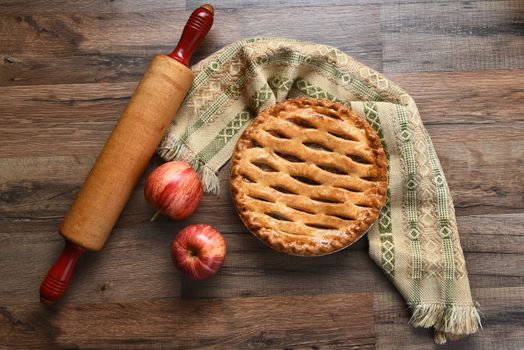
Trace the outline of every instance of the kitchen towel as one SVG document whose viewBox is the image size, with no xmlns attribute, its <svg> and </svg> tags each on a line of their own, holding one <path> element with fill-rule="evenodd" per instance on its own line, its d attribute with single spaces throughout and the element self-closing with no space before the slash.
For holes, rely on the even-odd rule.
<svg viewBox="0 0 524 350">
<path fill-rule="evenodd" d="M 415 326 L 435 328 L 435 342 L 444 343 L 447 337 L 453 338 L 476 332 L 480 326 L 480 317 L 471 296 L 464 258 L 459 239 L 452 199 L 440 164 L 429 136 L 423 125 L 414 100 L 398 86 L 379 73 L 355 60 L 334 47 L 282 38 L 253 38 L 240 41 L 227 46 L 192 67 L 196 77 L 192 87 L 157 151 L 166 160 L 180 159 L 189 162 L 200 174 L 207 192 L 218 193 L 219 185 L 216 173 L 230 158 L 237 139 L 257 113 L 283 99 L 304 96 L 327 99 L 343 103 L 368 120 L 381 137 L 389 162 L 389 181 L 387 201 L 376 224 L 368 232 L 370 256 L 398 289 L 408 304 L 412 315 L 410 323 Z"/>
</svg>

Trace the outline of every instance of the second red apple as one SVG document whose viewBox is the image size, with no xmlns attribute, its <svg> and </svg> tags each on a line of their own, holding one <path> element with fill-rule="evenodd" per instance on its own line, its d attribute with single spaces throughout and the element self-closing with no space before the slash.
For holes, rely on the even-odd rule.
<svg viewBox="0 0 524 350">
<path fill-rule="evenodd" d="M 191 225 L 183 229 L 177 234 L 172 243 L 172 259 L 176 267 L 189 278 L 201 280 L 209 277 L 216 273 L 222 265 L 226 254 L 226 244 L 222 235 L 211 226 L 202 224 Z"/>
</svg>

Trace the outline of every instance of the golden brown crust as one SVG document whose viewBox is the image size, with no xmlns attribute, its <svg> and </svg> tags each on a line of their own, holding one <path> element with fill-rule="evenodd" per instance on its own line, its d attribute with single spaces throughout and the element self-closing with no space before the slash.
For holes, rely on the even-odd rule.
<svg viewBox="0 0 524 350">
<path fill-rule="evenodd" d="M 231 177 L 230 181 L 233 199 L 243 222 L 252 233 L 274 249 L 290 254 L 306 256 L 324 255 L 346 247 L 362 236 L 377 218 L 386 199 L 387 185 L 387 160 L 379 137 L 367 121 L 343 105 L 323 99 L 299 98 L 282 101 L 260 113 L 246 129 L 238 141 L 232 156 Z"/>
</svg>

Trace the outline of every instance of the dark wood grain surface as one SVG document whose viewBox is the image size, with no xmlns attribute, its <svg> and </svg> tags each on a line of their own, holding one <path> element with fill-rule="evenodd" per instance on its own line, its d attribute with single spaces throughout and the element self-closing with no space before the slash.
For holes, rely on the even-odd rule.
<svg viewBox="0 0 524 350">
<path fill-rule="evenodd" d="M 330 0 L 326 1 L 216 1 L 215 27 L 194 59 L 199 60 L 234 40 L 259 35 L 285 36 L 333 45 L 386 75 L 414 96 L 443 166 L 453 197 L 473 294 L 483 314 L 483 329 L 479 334 L 439 347 L 432 343 L 430 330 L 410 328 L 406 303 L 368 256 L 365 239 L 344 251 L 318 259 L 303 259 L 277 254 L 249 235 L 234 211 L 227 187 L 228 165 L 220 173 L 223 192 L 219 197 L 206 196 L 196 214 L 181 223 L 162 218 L 149 223 L 153 211 L 142 197 L 142 182 L 136 189 L 105 248 L 82 259 L 64 302 L 47 309 L 38 302 L 38 286 L 64 244 L 58 233 L 59 224 L 154 52 L 170 52 L 191 10 L 201 4 L 197 1 L 135 0 L 40 1 L 0 0 L 0 349 L 87 348 L 92 349 L 248 348 L 481 349 L 524 349 L 524 18 L 523 1 Z M 229 253 L 221 273 L 204 282 L 184 280 L 170 262 L 169 244 L 173 234 L 188 223 L 210 223 L 225 235 Z M 148 172 L 161 161 L 154 157 Z"/>
</svg>

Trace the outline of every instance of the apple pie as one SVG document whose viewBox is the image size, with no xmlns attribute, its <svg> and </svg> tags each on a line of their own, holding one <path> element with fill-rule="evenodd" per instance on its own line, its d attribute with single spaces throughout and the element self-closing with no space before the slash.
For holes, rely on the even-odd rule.
<svg viewBox="0 0 524 350">
<path fill-rule="evenodd" d="M 242 221 L 253 234 L 277 251 L 300 256 L 317 256 L 331 253 L 346 247 L 361 237 L 376 220 L 386 199 L 387 185 L 387 161 L 379 136 L 365 119 L 341 104 L 322 99 L 298 98 L 282 101 L 258 114 L 238 140 L 232 158 L 231 177 L 230 181 L 233 199 Z"/>
</svg>

